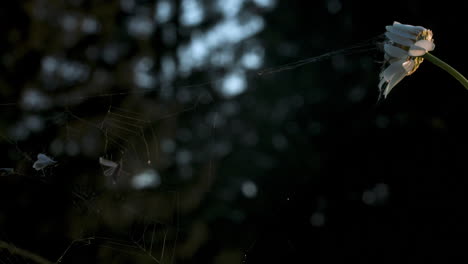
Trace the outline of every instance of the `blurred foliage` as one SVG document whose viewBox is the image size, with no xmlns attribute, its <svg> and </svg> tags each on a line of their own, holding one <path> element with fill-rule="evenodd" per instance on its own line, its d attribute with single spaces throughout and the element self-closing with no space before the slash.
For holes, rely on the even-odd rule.
<svg viewBox="0 0 468 264">
<path fill-rule="evenodd" d="M 433 7 L 421 1 L 386 3 L 339 1 L 219 0 L 97 1 L 75 0 L 62 1 L 30 0 L 4 3 L 0 13 L 2 36 L 0 72 L 1 149 L 0 178 L 0 239 L 54 261 L 70 263 L 295 263 L 302 259 L 323 263 L 355 259 L 361 262 L 401 262 L 410 245 L 406 238 L 441 239 L 454 232 L 461 237 L 468 233 L 464 209 L 467 169 L 466 165 L 468 94 L 456 81 L 426 62 L 417 72 L 398 85 L 387 100 L 378 102 L 377 84 L 382 54 L 374 48 L 358 54 L 343 53 L 291 70 L 264 75 L 256 74 L 261 70 L 348 47 L 379 36 L 387 25 L 395 21 L 426 26 L 434 31 L 437 54 L 462 72 L 466 69 L 459 49 L 451 49 L 465 30 L 456 18 L 462 18 L 464 8 L 453 9 L 450 4 Z M 32 166 L 40 152 L 56 160 L 57 164 L 35 171 Z M 4 250 L 0 254 L 2 262 L 17 263 L 22 259 Z M 99 163 L 100 157 L 110 161 Z"/>
</svg>

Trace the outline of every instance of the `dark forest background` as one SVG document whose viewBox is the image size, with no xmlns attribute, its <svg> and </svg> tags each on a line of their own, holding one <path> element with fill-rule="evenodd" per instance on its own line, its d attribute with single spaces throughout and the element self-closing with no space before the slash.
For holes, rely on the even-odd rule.
<svg viewBox="0 0 468 264">
<path fill-rule="evenodd" d="M 378 1 L 182 0 L 60 1 L 5 1 L 0 8 L 0 169 L 0 241 L 38 254 L 52 262 L 75 263 L 340 263 L 353 260 L 359 263 L 412 263 L 467 256 L 453 247 L 449 253 L 441 249 L 450 241 L 466 246 L 468 231 L 466 195 L 468 170 L 468 93 L 454 78 L 428 62 L 396 86 L 387 99 L 378 101 L 378 76 L 384 58 L 375 41 L 393 21 L 422 26 L 433 30 L 436 47 L 433 53 L 467 75 L 465 44 L 467 3 L 451 0 L 432 5 L 426 1 Z M 357 54 L 347 51 L 292 70 L 260 75 L 258 71 L 364 43 L 376 44 Z M 1 263 L 29 263 L 33 262 L 3 248 L 0 252 Z M 38 172 L 32 168 L 40 152 L 58 162 Z M 122 168 L 110 177 L 99 163 L 99 156 L 115 162 Z"/>
</svg>

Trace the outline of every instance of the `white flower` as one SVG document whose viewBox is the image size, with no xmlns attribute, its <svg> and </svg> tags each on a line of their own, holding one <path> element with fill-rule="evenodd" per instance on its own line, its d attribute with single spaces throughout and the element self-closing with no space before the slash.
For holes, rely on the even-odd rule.
<svg viewBox="0 0 468 264">
<path fill-rule="evenodd" d="M 106 168 L 104 171 L 104 175 L 107 177 L 111 177 L 112 180 L 115 185 L 117 181 L 117 179 L 122 170 L 122 162 L 118 163 L 110 160 L 108 160 L 102 157 L 99 157 L 99 163 Z"/>
<path fill-rule="evenodd" d="M 37 160 L 34 162 L 33 167 L 33 168 L 37 170 L 37 171 L 42 170 L 47 167 L 58 163 L 51 158 L 45 155 L 46 154 L 39 153 L 37 156 Z"/>
<path fill-rule="evenodd" d="M 401 81 L 405 76 L 410 75 L 415 72 L 424 59 L 420 56 L 424 55 L 428 52 L 434 50 L 435 46 L 432 37 L 432 31 L 420 26 L 416 26 L 401 24 L 399 22 L 395 22 L 390 26 L 386 26 L 387 33 L 385 33 L 386 39 L 384 43 L 385 59 L 385 69 L 380 74 L 380 79 L 379 88 L 385 97 L 389 94 L 393 87 Z"/>
</svg>

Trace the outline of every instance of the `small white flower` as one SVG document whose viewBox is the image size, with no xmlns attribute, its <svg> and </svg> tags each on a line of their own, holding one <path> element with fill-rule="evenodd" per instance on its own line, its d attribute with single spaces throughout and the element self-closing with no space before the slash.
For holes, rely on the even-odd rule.
<svg viewBox="0 0 468 264">
<path fill-rule="evenodd" d="M 47 167 L 53 165 L 57 163 L 57 161 L 55 161 L 51 158 L 45 155 L 46 154 L 39 153 L 37 156 L 37 161 L 34 162 L 33 167 L 33 168 L 37 170 L 37 171 L 42 170 Z"/>
<path fill-rule="evenodd" d="M 0 176 L 7 176 L 13 174 L 14 174 L 14 169 L 12 168 L 0 168 Z"/>
<path fill-rule="evenodd" d="M 385 59 L 385 68 L 380 74 L 380 79 L 379 88 L 385 97 L 389 94 L 393 87 L 401 81 L 405 76 L 410 75 L 417 69 L 424 59 L 420 56 L 424 55 L 428 52 L 434 50 L 435 46 L 432 37 L 432 31 L 420 26 L 416 26 L 401 24 L 399 22 L 395 22 L 390 26 L 386 26 L 387 33 L 385 33 L 386 39 L 384 43 Z"/>
<path fill-rule="evenodd" d="M 108 160 L 102 157 L 99 158 L 99 163 L 103 166 L 107 168 L 103 170 L 104 175 L 111 178 L 114 184 L 116 184 L 117 180 L 118 177 L 121 172 L 122 162 L 118 163 L 110 160 Z"/>
</svg>

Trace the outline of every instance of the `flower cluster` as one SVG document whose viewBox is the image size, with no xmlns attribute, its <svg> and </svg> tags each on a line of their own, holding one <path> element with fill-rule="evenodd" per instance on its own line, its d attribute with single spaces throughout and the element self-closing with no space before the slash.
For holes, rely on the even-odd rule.
<svg viewBox="0 0 468 264">
<path fill-rule="evenodd" d="M 434 50 L 435 45 L 434 45 L 432 37 L 432 31 L 420 26 L 405 25 L 395 21 L 392 26 L 387 26 L 385 35 L 386 39 L 384 44 L 385 58 L 385 68 L 380 74 L 380 79 L 379 88 L 385 97 L 389 94 L 393 87 L 401 81 L 405 76 L 410 75 L 417 69 L 424 59 L 421 57 L 428 52 Z"/>
</svg>

